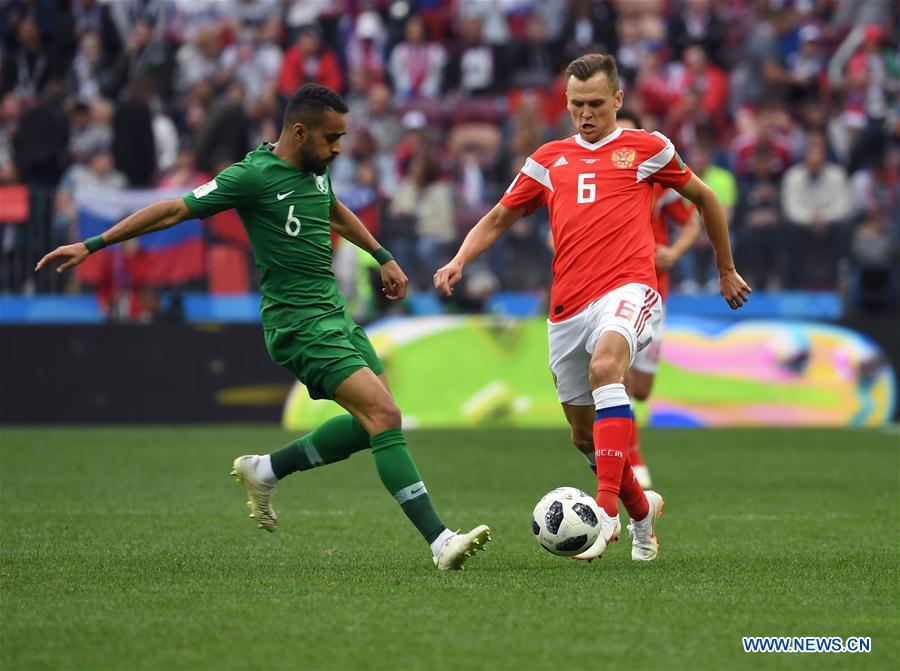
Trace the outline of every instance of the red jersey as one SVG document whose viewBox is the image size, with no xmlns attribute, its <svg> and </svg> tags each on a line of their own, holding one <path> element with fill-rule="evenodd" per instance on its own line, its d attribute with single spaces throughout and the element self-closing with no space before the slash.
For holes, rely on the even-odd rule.
<svg viewBox="0 0 900 671">
<path fill-rule="evenodd" d="M 669 239 L 668 226 L 670 222 L 681 227 L 688 223 L 696 210 L 694 203 L 687 202 L 675 189 L 665 189 L 657 183 L 654 188 L 654 196 L 651 221 L 655 245 L 669 245 Z M 669 287 L 669 271 L 656 269 L 657 289 L 663 301 L 667 298 Z"/>
<path fill-rule="evenodd" d="M 609 135 L 594 143 L 587 142 L 579 135 L 545 144 L 530 156 L 500 202 L 509 209 L 524 208 L 526 217 L 545 202 L 548 206 L 555 251 L 552 268 L 554 278 L 550 298 L 550 322 L 558 322 L 572 316 L 599 297 L 618 287 L 634 282 L 656 287 L 655 246 L 650 220 L 654 184 L 680 188 L 693 174 L 683 163 L 669 140 L 659 133 L 618 128 Z"/>
</svg>

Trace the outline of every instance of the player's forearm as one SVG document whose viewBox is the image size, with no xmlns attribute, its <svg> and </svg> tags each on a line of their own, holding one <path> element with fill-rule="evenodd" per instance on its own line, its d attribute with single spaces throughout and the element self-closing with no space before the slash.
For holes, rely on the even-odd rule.
<svg viewBox="0 0 900 671">
<path fill-rule="evenodd" d="M 338 235 L 370 254 L 382 246 L 354 213 L 338 201 L 335 205 L 335 210 L 331 220 L 331 227 Z"/>
<path fill-rule="evenodd" d="M 712 191 L 707 189 L 701 198 L 696 204 L 715 254 L 717 267 L 720 272 L 734 269 L 734 263 L 731 248 L 727 221 L 723 207 Z"/>
<path fill-rule="evenodd" d="M 105 245 L 110 245 L 128 240 L 144 234 L 168 228 L 177 224 L 189 217 L 188 209 L 180 199 L 161 201 L 147 206 L 127 217 L 100 235 Z"/>
</svg>

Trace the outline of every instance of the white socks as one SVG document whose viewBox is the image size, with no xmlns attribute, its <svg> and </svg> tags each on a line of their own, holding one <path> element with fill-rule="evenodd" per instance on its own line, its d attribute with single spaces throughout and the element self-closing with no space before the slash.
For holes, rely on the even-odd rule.
<svg viewBox="0 0 900 671">
<path fill-rule="evenodd" d="M 434 557 L 438 556 L 444 545 L 447 541 L 457 534 L 445 528 L 435 540 L 431 542 L 430 546 Z"/>
<path fill-rule="evenodd" d="M 270 485 L 275 485 L 278 479 L 272 468 L 270 455 L 266 454 L 259 457 L 256 466 L 256 475 L 263 483 Z"/>
<path fill-rule="evenodd" d="M 613 383 L 596 388 L 592 391 L 592 395 L 596 409 L 600 410 L 611 407 L 626 406 L 630 406 L 630 400 L 625 390 L 624 384 L 618 383 Z"/>
</svg>

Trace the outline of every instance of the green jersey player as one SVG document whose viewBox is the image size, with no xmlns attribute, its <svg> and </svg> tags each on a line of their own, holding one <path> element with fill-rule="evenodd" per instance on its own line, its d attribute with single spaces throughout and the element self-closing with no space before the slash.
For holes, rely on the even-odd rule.
<svg viewBox="0 0 900 671">
<path fill-rule="evenodd" d="M 457 569 L 490 539 L 490 529 L 483 524 L 464 534 L 450 532 L 437 514 L 409 452 L 401 428 L 401 415 L 391 395 L 381 364 L 364 331 L 348 315 L 332 270 L 331 230 L 373 255 L 380 264 L 385 297 L 396 301 L 405 297 L 408 280 L 402 270 L 355 216 L 333 193 L 327 165 L 339 154 L 348 109 L 341 97 L 326 87 L 310 83 L 300 88 L 287 105 L 282 129 L 276 144 L 264 144 L 181 199 L 162 201 L 143 208 L 95 238 L 57 248 L 38 261 L 36 271 L 55 261 L 63 261 L 57 272 L 82 263 L 88 255 L 104 247 L 195 218 L 204 218 L 235 207 L 245 227 L 261 277 L 261 318 L 268 351 L 274 362 L 291 370 L 315 398 L 331 398 L 348 411 L 285 446 L 266 455 L 247 455 L 235 459 L 232 472 L 248 493 L 252 517 L 267 531 L 276 530 L 277 518 L 271 499 L 277 481 L 289 474 L 346 459 L 355 452 L 370 448 L 381 480 L 432 549 L 434 562 L 440 570 Z"/>
</svg>

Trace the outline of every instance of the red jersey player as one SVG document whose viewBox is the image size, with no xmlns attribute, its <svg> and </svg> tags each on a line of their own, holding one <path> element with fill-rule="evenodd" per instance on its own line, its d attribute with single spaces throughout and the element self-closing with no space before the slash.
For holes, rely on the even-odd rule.
<svg viewBox="0 0 900 671">
<path fill-rule="evenodd" d="M 601 556 L 608 544 L 619 538 L 618 498 L 629 513 L 633 560 L 653 560 L 659 551 L 654 529 L 663 506 L 663 498 L 653 490 L 644 491 L 636 480 L 627 454 L 635 424 L 623 379 L 636 354 L 651 342 L 662 315 L 654 264 L 655 246 L 650 224 L 653 184 L 672 187 L 698 206 L 716 255 L 721 294 L 734 310 L 748 300 L 750 289 L 734 268 L 724 211 L 713 192 L 682 163 L 670 141 L 660 134 L 617 128 L 616 115 L 623 101 L 613 56 L 590 53 L 571 62 L 566 71 L 567 106 L 577 131 L 575 136 L 543 145 L 529 157 L 500 202 L 473 227 L 454 258 L 434 275 L 435 286 L 447 296 L 462 276 L 464 266 L 488 248 L 515 222 L 547 203 L 555 248 L 548 328 L 550 365 L 563 411 L 572 429 L 572 441 L 583 452 L 595 454 L 602 531 L 594 545 L 575 558 L 588 560 Z"/>
<path fill-rule="evenodd" d="M 682 198 L 676 190 L 655 184 L 651 212 L 651 224 L 656 247 L 655 258 L 657 289 L 662 301 L 663 313 L 651 343 L 637 354 L 631 367 L 626 373 L 624 382 L 629 398 L 645 401 L 649 398 L 658 366 L 665 320 L 665 306 L 669 285 L 669 271 L 700 236 L 701 228 L 695 205 Z M 643 489 L 651 488 L 651 478 L 640 449 L 639 430 L 635 424 L 629 456 L 634 474 Z M 641 127 L 640 119 L 634 113 L 623 109 L 617 115 L 617 125 L 622 128 L 635 130 Z M 680 227 L 677 237 L 670 243 L 669 232 L 670 223 Z"/>
</svg>

